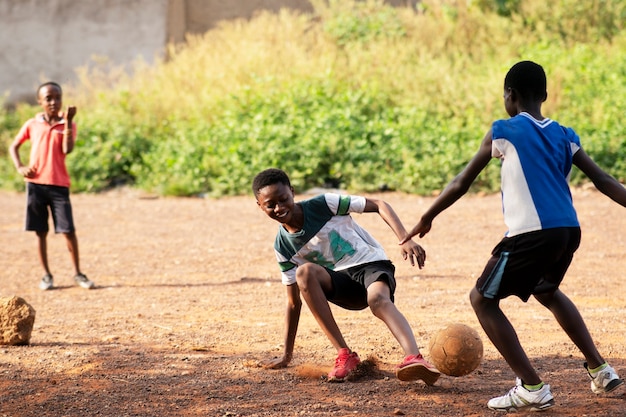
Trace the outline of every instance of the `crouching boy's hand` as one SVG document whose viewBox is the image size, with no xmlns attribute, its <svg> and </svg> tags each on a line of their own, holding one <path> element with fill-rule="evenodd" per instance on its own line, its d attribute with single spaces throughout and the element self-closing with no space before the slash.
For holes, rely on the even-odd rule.
<svg viewBox="0 0 626 417">
<path fill-rule="evenodd" d="M 426 253 L 424 249 L 418 244 L 411 240 L 407 240 L 401 244 L 401 252 L 404 260 L 409 259 L 412 266 L 418 265 L 420 269 L 424 267 L 426 257 Z"/>
<path fill-rule="evenodd" d="M 276 357 L 271 359 L 265 360 L 260 362 L 259 365 L 260 366 L 267 369 L 279 369 L 287 367 L 289 361 L 290 360 L 284 357 L 280 357 L 276 358 Z"/>
</svg>

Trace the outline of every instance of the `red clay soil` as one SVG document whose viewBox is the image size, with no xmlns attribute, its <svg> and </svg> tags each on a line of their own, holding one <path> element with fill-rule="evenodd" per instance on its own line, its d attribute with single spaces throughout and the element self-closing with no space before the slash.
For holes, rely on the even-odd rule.
<svg viewBox="0 0 626 417">
<path fill-rule="evenodd" d="M 447 323 L 458 322 L 477 328 L 484 344 L 484 358 L 478 369 L 466 377 L 442 377 L 435 386 L 397 381 L 393 372 L 403 353 L 385 326 L 368 311 L 355 312 L 332 308 L 348 342 L 370 364 L 355 381 L 332 385 L 321 378 L 331 367 L 336 354 L 305 306 L 301 318 L 294 359 L 288 369 L 268 371 L 257 366 L 259 361 L 282 353 L 285 295 L 271 248 L 277 225 L 260 211 L 251 197 L 212 199 L 155 198 L 132 190 L 119 190 L 97 195 L 72 196 L 84 272 L 98 284 L 94 290 L 76 288 L 63 237 L 50 234 L 49 257 L 57 288 L 43 293 L 36 285 L 43 274 L 37 262 L 35 236 L 22 230 L 25 197 L 19 193 L 0 193 L 1 297 L 19 295 L 34 307 L 37 313 L 30 346 L 0 346 L 0 417 L 93 416 L 447 416 L 489 416 L 499 414 L 485 408 L 489 398 L 504 394 L 514 383 L 514 375 L 483 333 L 468 302 L 468 293 L 492 249 L 504 231 L 498 195 L 466 196 L 437 219 L 430 234 L 420 241 L 427 251 L 426 268 L 413 268 L 400 258 L 393 233 L 376 214 L 355 216 L 381 242 L 396 265 L 398 286 L 395 302 L 410 322 L 423 352 L 428 359 L 428 338 Z M 584 239 L 561 289 L 577 304 L 601 351 L 622 376 L 626 376 L 626 284 L 624 278 L 626 211 L 594 190 L 574 190 Z M 533 300 L 525 304 L 512 297 L 501 304 L 518 330 L 520 340 L 545 381 L 550 384 L 557 404 L 542 416 L 626 416 L 626 388 L 604 397 L 591 393 L 582 357 L 549 313 Z M 434 199 L 391 193 L 376 195 L 389 201 L 409 228 Z"/>
</svg>

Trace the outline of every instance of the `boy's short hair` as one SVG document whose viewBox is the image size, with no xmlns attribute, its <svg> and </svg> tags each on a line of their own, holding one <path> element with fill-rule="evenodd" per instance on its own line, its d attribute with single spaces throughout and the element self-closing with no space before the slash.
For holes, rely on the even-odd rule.
<svg viewBox="0 0 626 417">
<path fill-rule="evenodd" d="M 278 183 L 286 185 L 292 187 L 288 176 L 283 170 L 275 168 L 270 168 L 260 172 L 256 175 L 253 181 L 252 188 L 253 194 L 257 197 L 261 189 L 267 186 L 273 185 Z"/>
<path fill-rule="evenodd" d="M 524 99 L 533 100 L 539 100 L 544 101 L 547 97 L 547 86 L 546 75 L 542 66 L 531 61 L 521 61 L 512 66 L 506 75 L 504 82 L 504 88 L 510 88 L 516 90 Z"/>
<path fill-rule="evenodd" d="M 62 95 L 62 87 L 57 82 L 51 81 L 47 81 L 39 86 L 36 91 L 36 95 L 38 99 L 39 98 L 39 94 L 42 88 L 46 87 L 47 86 L 52 86 L 58 88 Z"/>
</svg>

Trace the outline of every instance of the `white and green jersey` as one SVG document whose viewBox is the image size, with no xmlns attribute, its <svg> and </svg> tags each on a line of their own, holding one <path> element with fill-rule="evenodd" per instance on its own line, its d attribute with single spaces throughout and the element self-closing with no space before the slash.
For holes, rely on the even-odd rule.
<svg viewBox="0 0 626 417">
<path fill-rule="evenodd" d="M 327 193 L 299 203 L 303 211 L 304 221 L 302 229 L 296 233 L 290 233 L 281 225 L 275 241 L 274 248 L 281 271 L 283 284 L 288 285 L 296 283 L 296 270 L 299 265 L 311 262 L 337 271 L 373 261 L 388 260 L 383 248 L 371 235 L 353 220 L 349 213 L 363 213 L 366 202 L 365 197 L 343 195 Z"/>
</svg>

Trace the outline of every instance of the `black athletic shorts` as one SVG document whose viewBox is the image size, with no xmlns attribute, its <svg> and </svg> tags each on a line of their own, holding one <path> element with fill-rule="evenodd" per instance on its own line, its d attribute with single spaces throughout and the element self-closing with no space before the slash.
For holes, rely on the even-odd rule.
<svg viewBox="0 0 626 417">
<path fill-rule="evenodd" d="M 335 271 L 325 268 L 331 277 L 333 288 L 331 292 L 326 294 L 327 300 L 343 308 L 350 310 L 361 310 L 368 307 L 367 296 L 367 288 L 373 283 L 377 281 L 383 281 L 387 283 L 389 287 L 391 300 L 393 303 L 396 283 L 394 275 L 395 267 L 390 260 L 386 260 L 367 263 L 339 271 Z"/>
<path fill-rule="evenodd" d="M 69 233 L 75 231 L 72 213 L 72 209 L 69 197 L 69 188 L 60 186 L 46 185 L 38 184 L 27 182 L 27 200 L 25 230 L 45 232 L 49 231 L 48 218 L 49 215 L 48 206 L 50 209 L 56 233 Z"/>
<path fill-rule="evenodd" d="M 482 274 L 476 282 L 476 288 L 485 298 L 494 299 L 500 299 L 516 294 L 522 301 L 527 301 L 531 294 L 537 294 L 555 291 L 559 287 L 580 243 L 581 232 L 579 227 L 547 229 L 503 238 L 492 252 L 492 256 L 489 260 Z"/>
</svg>

